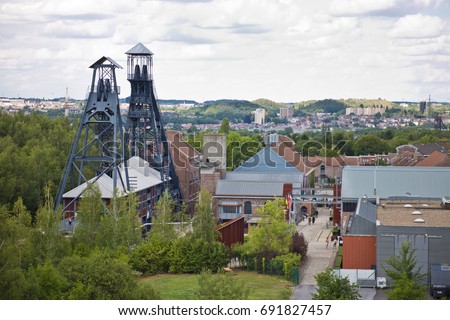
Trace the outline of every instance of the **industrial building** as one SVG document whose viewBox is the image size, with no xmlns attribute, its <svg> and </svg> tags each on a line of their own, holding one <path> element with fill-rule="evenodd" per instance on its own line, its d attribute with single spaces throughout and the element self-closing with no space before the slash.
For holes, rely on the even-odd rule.
<svg viewBox="0 0 450 320">
<path fill-rule="evenodd" d="M 292 193 L 292 187 L 301 188 L 303 184 L 303 174 L 269 147 L 266 146 L 236 169 L 232 172 L 226 173 L 225 177 L 217 182 L 215 197 L 215 205 L 219 219 L 223 221 L 231 220 L 239 217 L 243 215 L 246 216 L 246 220 L 257 218 L 256 209 L 262 207 L 266 201 L 281 197 L 285 197 Z"/>
<path fill-rule="evenodd" d="M 93 184 L 97 186 L 99 190 L 106 209 L 109 208 L 111 201 L 116 195 L 121 196 L 126 195 L 130 192 L 135 192 L 139 202 L 138 207 L 139 215 L 143 224 L 149 218 L 151 214 L 150 208 L 154 206 L 160 195 L 163 188 L 163 184 L 159 172 L 150 167 L 147 162 L 136 156 L 131 158 L 126 163 L 126 167 L 122 165 L 119 169 L 122 175 L 125 175 L 125 169 L 127 170 L 130 183 L 130 189 L 120 188 L 114 189 L 113 179 L 107 175 L 103 175 L 99 178 L 95 177 L 71 190 L 63 194 L 63 202 L 65 209 L 65 219 L 74 218 L 79 208 L 79 199 L 82 198 L 89 184 Z M 115 189 L 117 194 L 113 193 Z"/>
<path fill-rule="evenodd" d="M 400 252 L 401 246 L 404 241 L 410 241 L 411 248 L 415 249 L 415 257 L 417 261 L 417 267 L 421 267 L 424 274 L 429 274 L 431 265 L 450 265 L 450 208 L 446 207 L 443 200 L 436 200 L 420 198 L 404 199 L 398 200 L 394 199 L 380 200 L 380 204 L 377 208 L 377 221 L 376 234 L 377 238 L 376 253 L 377 277 L 386 277 L 383 267 L 388 259 Z"/>
</svg>

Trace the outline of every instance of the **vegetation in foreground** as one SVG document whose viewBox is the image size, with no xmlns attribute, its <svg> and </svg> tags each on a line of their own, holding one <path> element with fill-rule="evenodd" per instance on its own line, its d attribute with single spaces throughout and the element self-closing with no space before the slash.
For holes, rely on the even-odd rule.
<svg viewBox="0 0 450 320">
<path fill-rule="evenodd" d="M 255 272 L 237 270 L 231 272 L 230 277 L 232 277 L 234 283 L 242 283 L 244 288 L 248 289 L 249 293 L 247 299 L 252 300 L 286 300 L 290 298 L 293 288 L 293 284 L 289 281 L 281 277 L 277 277 L 259 274 Z M 141 277 L 139 280 L 140 285 L 147 283 L 151 283 L 152 287 L 159 293 L 159 297 L 164 300 L 199 299 L 198 294 L 200 288 L 199 279 L 202 275 L 194 274 L 160 274 L 160 275 Z M 219 273 L 211 277 L 221 277 Z"/>
</svg>

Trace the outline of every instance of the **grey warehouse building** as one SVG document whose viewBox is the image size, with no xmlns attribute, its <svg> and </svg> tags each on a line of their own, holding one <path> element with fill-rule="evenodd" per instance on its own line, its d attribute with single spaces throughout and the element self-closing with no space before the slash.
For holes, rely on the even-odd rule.
<svg viewBox="0 0 450 320">
<path fill-rule="evenodd" d="M 377 208 L 377 226 L 376 230 L 377 240 L 376 250 L 377 266 L 377 277 L 387 277 L 382 266 L 386 264 L 387 259 L 400 253 L 401 246 L 404 241 L 410 241 L 412 246 L 415 250 L 415 257 L 417 261 L 417 266 L 422 268 L 423 273 L 429 273 L 431 265 L 450 265 L 450 209 L 446 208 L 442 201 L 416 198 L 417 199 L 399 200 L 380 200 L 380 204 Z"/>
</svg>

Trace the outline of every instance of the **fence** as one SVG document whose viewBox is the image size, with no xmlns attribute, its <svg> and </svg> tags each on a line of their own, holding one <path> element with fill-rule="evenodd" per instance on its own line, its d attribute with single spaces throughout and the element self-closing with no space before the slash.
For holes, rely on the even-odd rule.
<svg viewBox="0 0 450 320">
<path fill-rule="evenodd" d="M 376 287 L 376 283 L 375 270 L 355 269 L 335 269 L 334 271 L 338 276 L 343 277 L 348 277 L 350 282 L 351 283 L 355 284 L 360 287 Z"/>
<path fill-rule="evenodd" d="M 262 274 L 273 275 L 278 276 L 282 276 L 286 278 L 294 284 L 298 285 L 300 281 L 300 270 L 298 266 L 291 266 L 287 264 L 282 261 L 273 259 L 268 261 L 264 258 L 250 257 L 243 263 L 248 271 L 255 271 Z"/>
</svg>

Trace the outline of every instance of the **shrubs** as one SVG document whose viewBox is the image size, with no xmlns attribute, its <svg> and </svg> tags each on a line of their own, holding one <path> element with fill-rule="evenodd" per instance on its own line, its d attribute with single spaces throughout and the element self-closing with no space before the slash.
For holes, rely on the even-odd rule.
<svg viewBox="0 0 450 320">
<path fill-rule="evenodd" d="M 138 271 L 144 274 L 152 274 L 163 273 L 168 272 L 170 264 L 170 259 L 169 255 L 172 246 L 172 242 L 163 241 L 165 240 L 160 237 L 156 236 L 150 238 L 149 242 L 142 244 L 136 248 L 132 251 L 130 259 L 130 263 L 133 269 Z"/>
<path fill-rule="evenodd" d="M 299 234 L 298 232 L 295 232 L 292 238 L 292 241 L 290 251 L 293 253 L 297 253 L 301 255 L 302 257 L 306 257 L 308 249 L 308 243 L 304 237 L 303 233 Z"/>
<path fill-rule="evenodd" d="M 149 242 L 138 247 L 132 252 L 130 262 L 131 266 L 136 270 L 145 274 L 153 274 L 170 272 L 179 273 L 199 273 L 204 270 L 209 270 L 216 272 L 226 266 L 229 261 L 228 249 L 222 243 L 215 241 L 208 241 L 196 238 L 191 234 L 169 242 L 163 242 L 157 237 L 150 238 Z"/>
<path fill-rule="evenodd" d="M 244 300 L 248 298 L 250 291 L 242 282 L 238 282 L 233 279 L 233 275 L 229 273 L 223 273 L 213 276 L 210 271 L 206 271 L 201 274 L 198 280 L 199 288 L 196 293 L 196 297 L 201 300 Z"/>
</svg>

